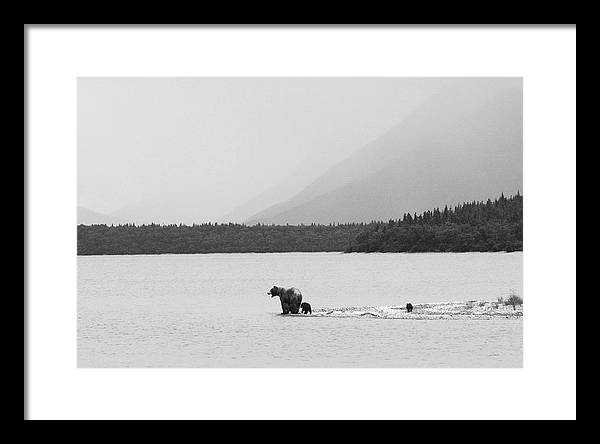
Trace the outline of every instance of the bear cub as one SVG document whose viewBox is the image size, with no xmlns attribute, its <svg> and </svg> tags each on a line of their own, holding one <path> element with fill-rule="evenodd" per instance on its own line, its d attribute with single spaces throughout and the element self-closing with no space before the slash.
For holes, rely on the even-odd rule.
<svg viewBox="0 0 600 444">
<path fill-rule="evenodd" d="M 413 310 L 413 305 L 410 303 L 409 303 L 406 305 L 406 309 L 408 313 L 412 312 Z"/>
<path fill-rule="evenodd" d="M 312 314 L 312 311 L 311 306 L 309 303 L 305 302 L 302 302 L 300 306 L 301 309 L 303 314 L 307 314 L 308 313 Z"/>
</svg>

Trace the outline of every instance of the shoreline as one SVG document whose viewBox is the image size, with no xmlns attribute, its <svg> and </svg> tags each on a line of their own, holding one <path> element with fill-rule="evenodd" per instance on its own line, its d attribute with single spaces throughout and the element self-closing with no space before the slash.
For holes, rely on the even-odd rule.
<svg viewBox="0 0 600 444">
<path fill-rule="evenodd" d="M 282 251 L 260 252 L 249 251 L 229 252 L 205 252 L 183 253 L 135 253 L 115 254 L 111 253 L 101 254 L 77 254 L 77 257 L 93 257 L 116 256 L 166 256 L 199 255 L 232 254 L 296 254 L 300 253 L 304 254 L 321 253 L 352 255 L 400 254 L 412 255 L 425 254 L 456 254 L 479 253 L 485 254 L 496 253 L 510 254 L 515 253 L 523 253 L 523 250 L 516 250 L 512 251 L 504 250 L 482 251 L 478 250 L 468 251 L 441 251 L 405 252 L 348 252 L 337 250 L 325 250 L 321 251 Z"/>
</svg>

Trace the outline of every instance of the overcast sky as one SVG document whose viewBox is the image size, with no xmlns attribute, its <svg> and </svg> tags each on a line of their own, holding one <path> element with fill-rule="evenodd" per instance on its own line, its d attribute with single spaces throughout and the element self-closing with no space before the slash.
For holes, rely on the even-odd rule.
<svg viewBox="0 0 600 444">
<path fill-rule="evenodd" d="M 332 78 L 80 78 L 78 82 L 78 205 L 107 214 L 125 208 L 152 208 L 158 222 L 188 223 L 215 220 L 283 180 L 296 181 L 298 190 L 311 182 L 328 168 L 379 136 L 400 121 L 449 79 Z"/>
</svg>

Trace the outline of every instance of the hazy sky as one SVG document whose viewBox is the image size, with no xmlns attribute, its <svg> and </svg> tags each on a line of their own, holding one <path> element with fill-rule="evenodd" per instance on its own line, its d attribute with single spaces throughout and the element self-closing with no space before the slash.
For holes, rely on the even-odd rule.
<svg viewBox="0 0 600 444">
<path fill-rule="evenodd" d="M 215 220 L 283 180 L 295 181 L 298 190 L 313 181 L 327 169 L 391 128 L 449 80 L 440 79 L 362 78 L 80 78 L 78 82 L 78 205 L 104 213 L 127 209 L 143 212 L 150 208 L 156 222 L 196 222 Z"/>
</svg>

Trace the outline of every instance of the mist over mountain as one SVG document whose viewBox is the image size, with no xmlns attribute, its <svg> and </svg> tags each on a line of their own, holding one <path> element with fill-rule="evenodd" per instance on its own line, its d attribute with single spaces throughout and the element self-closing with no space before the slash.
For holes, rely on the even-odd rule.
<svg viewBox="0 0 600 444">
<path fill-rule="evenodd" d="M 188 224 L 231 220 L 241 222 L 267 207 L 291 198 L 331 167 L 405 117 L 443 84 L 455 80 L 442 78 L 339 78 L 293 77 L 154 78 L 116 77 L 104 78 L 84 77 L 77 80 L 77 133 L 78 205 L 136 223 Z"/>
<path fill-rule="evenodd" d="M 405 212 L 417 212 L 465 201 L 480 200 L 503 193 L 512 194 L 522 189 L 522 79 L 508 79 L 500 83 L 495 79 L 467 79 L 446 86 L 386 133 L 332 168 L 292 198 L 261 211 L 248 219 L 247 223 L 285 224 L 347 222 L 382 220 L 401 217 Z"/>
<path fill-rule="evenodd" d="M 235 208 L 220 218 L 220 222 L 242 222 L 262 210 L 278 203 L 298 193 L 303 187 L 294 182 L 285 179 L 272 186 L 244 204 Z"/>
<path fill-rule="evenodd" d="M 245 221 L 257 213 L 267 208 L 284 201 L 294 196 L 304 189 L 309 184 L 322 175 L 335 162 L 323 157 L 317 158 L 309 158 L 295 166 L 285 167 L 288 172 L 287 176 L 242 205 L 235 208 L 220 218 L 219 222 L 233 222 L 240 223 Z"/>
</svg>

